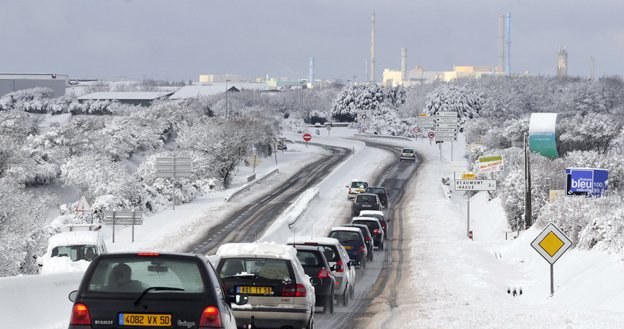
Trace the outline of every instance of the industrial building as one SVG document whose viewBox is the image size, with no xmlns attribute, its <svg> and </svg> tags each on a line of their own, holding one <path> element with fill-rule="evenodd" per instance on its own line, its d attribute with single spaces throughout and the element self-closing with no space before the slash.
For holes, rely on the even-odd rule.
<svg viewBox="0 0 624 329">
<path fill-rule="evenodd" d="M 568 73 L 568 54 L 566 50 L 562 48 L 559 51 L 557 58 L 557 72 L 556 76 L 560 78 L 562 78 L 567 77 Z"/>
<path fill-rule="evenodd" d="M 112 101 L 116 101 L 123 104 L 146 106 L 150 106 L 154 101 L 158 100 L 167 99 L 174 92 L 95 92 L 77 98 L 80 103 L 82 103 L 89 101 L 103 100 Z"/>
<path fill-rule="evenodd" d="M 65 95 L 66 87 L 68 80 L 68 75 L 56 74 L 24 74 L 0 73 L 0 97 L 13 92 L 20 90 L 36 88 L 36 87 L 49 88 L 53 91 L 55 97 L 60 97 Z"/>
</svg>

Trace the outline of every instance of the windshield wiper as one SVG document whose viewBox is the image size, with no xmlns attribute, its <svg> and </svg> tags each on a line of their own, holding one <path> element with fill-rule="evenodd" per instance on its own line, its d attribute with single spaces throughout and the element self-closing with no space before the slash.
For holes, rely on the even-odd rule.
<svg viewBox="0 0 624 329">
<path fill-rule="evenodd" d="M 138 305 L 138 304 L 143 297 L 150 291 L 185 291 L 185 290 L 181 288 L 171 287 L 165 287 L 153 286 L 155 287 L 150 287 L 145 289 L 138 297 L 134 302 L 134 305 Z"/>
</svg>

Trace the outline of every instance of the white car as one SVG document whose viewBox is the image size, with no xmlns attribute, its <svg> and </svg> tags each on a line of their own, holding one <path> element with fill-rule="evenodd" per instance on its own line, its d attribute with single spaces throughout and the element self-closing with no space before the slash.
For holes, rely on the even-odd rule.
<svg viewBox="0 0 624 329">
<path fill-rule="evenodd" d="M 107 250 L 102 233 L 99 229 L 101 225 L 84 224 L 66 225 L 65 228 L 70 231 L 58 233 L 50 237 L 48 244 L 46 253 L 37 259 L 40 274 L 77 271 L 84 271 L 95 256 L 107 253 Z"/>
<path fill-rule="evenodd" d="M 251 324 L 255 327 L 264 328 L 314 328 L 315 291 L 311 281 L 319 279 L 311 279 L 306 275 L 302 266 L 297 257 L 297 251 L 291 246 L 272 243 L 228 243 L 219 247 L 215 258 L 210 260 L 216 264 L 216 271 L 223 283 L 228 296 L 244 295 L 247 301 L 244 305 L 231 305 L 239 328 Z"/>
<path fill-rule="evenodd" d="M 325 256 L 330 266 L 332 266 L 336 269 L 332 271 L 336 279 L 335 295 L 340 303 L 341 301 L 344 306 L 348 305 L 349 299 L 353 297 L 356 278 L 355 264 L 349 257 L 347 252 L 337 239 L 326 237 L 297 237 L 288 239 L 287 243 L 291 245 L 298 244 L 320 246 L 324 248 Z"/>
</svg>

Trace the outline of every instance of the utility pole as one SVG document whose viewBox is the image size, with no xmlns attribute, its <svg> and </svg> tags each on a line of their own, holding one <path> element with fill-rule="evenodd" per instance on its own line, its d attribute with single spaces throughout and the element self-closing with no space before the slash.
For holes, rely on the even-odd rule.
<svg viewBox="0 0 624 329">
<path fill-rule="evenodd" d="M 524 226 L 524 230 L 532 225 L 532 219 L 531 190 L 530 160 L 530 152 L 528 146 L 528 134 L 526 131 L 524 134 L 524 138 L 525 172 L 525 207 Z M 520 228 L 517 229 L 520 230 Z"/>
</svg>

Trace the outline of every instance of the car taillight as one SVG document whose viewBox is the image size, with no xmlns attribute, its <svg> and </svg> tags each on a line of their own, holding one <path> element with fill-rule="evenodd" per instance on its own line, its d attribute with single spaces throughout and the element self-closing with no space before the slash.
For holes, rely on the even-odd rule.
<svg viewBox="0 0 624 329">
<path fill-rule="evenodd" d="M 330 273 L 327 269 L 323 268 L 322 267 L 317 276 L 317 278 L 322 279 L 326 279 L 326 278 L 330 277 Z"/>
<path fill-rule="evenodd" d="M 348 193 L 351 193 L 352 191 L 352 190 L 350 187 L 348 190 Z"/>
<path fill-rule="evenodd" d="M 365 240 L 368 242 L 372 240 L 371 237 L 367 236 L 366 235 Z"/>
<path fill-rule="evenodd" d="M 207 306 L 203 311 L 200 321 L 199 328 L 213 328 L 217 327 L 221 329 L 222 325 L 219 309 L 215 306 Z"/>
<path fill-rule="evenodd" d="M 287 284 L 289 285 L 284 285 L 282 289 L 282 297 L 305 297 L 307 292 L 306 287 L 302 284 Z"/>
<path fill-rule="evenodd" d="M 343 262 L 340 258 L 338 261 L 337 259 L 336 265 L 340 268 L 335 271 L 337 272 L 344 272 L 344 267 Z"/>
<path fill-rule="evenodd" d="M 373 234 L 377 235 L 381 233 L 380 232 L 379 229 L 374 229 L 373 232 Z"/>
<path fill-rule="evenodd" d="M 362 245 L 363 246 L 360 246 L 359 250 L 360 248 L 360 251 L 364 252 L 362 251 L 366 251 L 366 246 Z"/>
<path fill-rule="evenodd" d="M 70 323 L 72 325 L 91 325 L 91 321 L 89 312 L 88 308 L 85 304 L 79 303 L 78 303 L 73 306 L 71 318 Z"/>
</svg>

